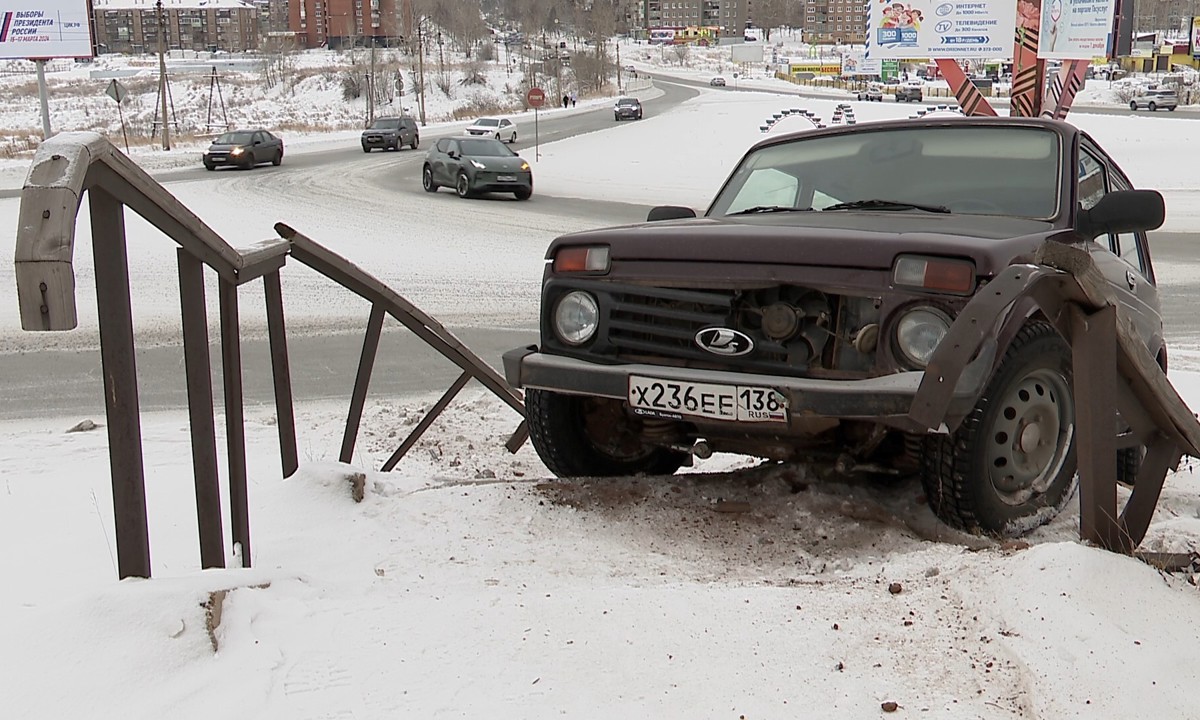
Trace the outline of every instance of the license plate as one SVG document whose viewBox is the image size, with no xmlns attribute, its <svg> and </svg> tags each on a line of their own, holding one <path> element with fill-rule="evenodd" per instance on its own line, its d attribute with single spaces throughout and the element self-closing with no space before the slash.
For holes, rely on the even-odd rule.
<svg viewBox="0 0 1200 720">
<path fill-rule="evenodd" d="M 500 175 L 497 179 L 501 182 L 516 182 L 516 177 L 512 175 Z"/>
<path fill-rule="evenodd" d="M 214 155 L 209 157 L 213 161 L 224 161 L 226 158 L 226 156 L 220 155 Z"/>
<path fill-rule="evenodd" d="M 786 397 L 774 389 L 762 387 L 683 382 L 639 376 L 630 376 L 628 388 L 628 402 L 635 413 L 664 417 L 680 418 L 684 416 L 692 416 L 740 422 L 786 422 L 788 402 Z"/>
</svg>

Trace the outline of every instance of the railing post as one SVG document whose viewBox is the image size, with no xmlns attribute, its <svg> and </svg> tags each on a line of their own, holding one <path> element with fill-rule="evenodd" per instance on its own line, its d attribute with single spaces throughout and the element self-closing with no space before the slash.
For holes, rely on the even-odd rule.
<svg viewBox="0 0 1200 720">
<path fill-rule="evenodd" d="M 290 477 L 298 469 L 298 454 L 295 427 L 292 388 L 291 384 L 280 276 L 276 270 L 263 276 L 270 347 L 282 470 L 283 477 Z"/>
<path fill-rule="evenodd" d="M 123 206 L 115 197 L 98 186 L 89 190 L 89 205 L 92 230 L 97 299 L 97 310 L 101 347 L 119 576 L 123 579 L 132 576 L 149 578 L 151 573 L 141 433 Z"/>
<path fill-rule="evenodd" d="M 251 551 L 249 525 L 246 455 L 244 428 L 243 389 L 240 346 L 237 286 L 231 281 L 221 278 L 219 282 L 219 295 L 222 359 L 226 421 L 227 449 L 233 542 L 240 547 L 242 567 L 251 567 Z"/>
<path fill-rule="evenodd" d="M 177 253 L 181 305 L 185 368 L 201 560 L 202 568 L 225 568 L 212 382 L 204 282 L 204 265 L 184 249 L 178 248 Z"/>
<path fill-rule="evenodd" d="M 339 459 L 343 463 L 351 463 L 373 366 L 377 353 L 385 312 L 381 304 L 375 303 L 372 308 L 364 341 L 358 370 L 352 396 Z"/>
<path fill-rule="evenodd" d="M 1110 305 L 1087 315 L 1072 303 L 1071 342 L 1075 412 L 1076 452 L 1079 481 L 1081 539 L 1108 549 L 1116 549 L 1123 546 L 1117 512 L 1116 454 L 1116 423 L 1117 411 L 1114 391 L 1118 381 L 1116 351 L 1116 308 Z"/>
</svg>

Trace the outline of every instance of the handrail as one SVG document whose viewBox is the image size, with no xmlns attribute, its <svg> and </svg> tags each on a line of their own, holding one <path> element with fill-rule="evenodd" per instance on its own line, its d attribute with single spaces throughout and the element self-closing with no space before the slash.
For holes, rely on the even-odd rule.
<svg viewBox="0 0 1200 720">
<path fill-rule="evenodd" d="M 75 221 L 84 191 L 96 186 L 133 210 L 223 277 L 238 284 L 259 275 L 246 271 L 280 263 L 288 248 L 286 241 L 274 239 L 259 243 L 244 252 L 232 247 L 154 179 L 98 133 L 76 132 L 58 134 L 39 145 L 22 191 L 15 262 L 22 329 L 33 331 L 73 330 L 77 325 L 73 263 Z"/>
</svg>

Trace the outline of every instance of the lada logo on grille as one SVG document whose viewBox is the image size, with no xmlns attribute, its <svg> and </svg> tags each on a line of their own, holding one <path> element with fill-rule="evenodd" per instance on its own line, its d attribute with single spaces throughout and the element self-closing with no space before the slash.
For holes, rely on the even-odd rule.
<svg viewBox="0 0 1200 720">
<path fill-rule="evenodd" d="M 701 348 L 713 354 L 724 356 L 739 356 L 748 354 L 753 350 L 754 344 L 752 339 L 744 333 L 728 328 L 713 327 L 700 330 L 695 337 L 695 342 Z"/>
</svg>

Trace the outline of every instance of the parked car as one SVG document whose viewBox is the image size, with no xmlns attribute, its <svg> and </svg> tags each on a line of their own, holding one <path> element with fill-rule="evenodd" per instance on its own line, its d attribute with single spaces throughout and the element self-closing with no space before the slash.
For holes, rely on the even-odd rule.
<svg viewBox="0 0 1200 720">
<path fill-rule="evenodd" d="M 1178 98 L 1174 89 L 1164 88 L 1154 88 L 1139 91 L 1130 102 L 1130 109 L 1134 111 L 1144 108 L 1150 111 L 1156 111 L 1162 108 L 1173 112 L 1178 104 Z"/>
<path fill-rule="evenodd" d="M 870 101 L 881 102 L 883 99 L 883 84 L 876 82 L 871 82 L 863 89 L 857 93 L 857 99 L 861 101 Z"/>
<path fill-rule="evenodd" d="M 400 150 L 402 146 L 407 145 L 414 150 L 418 149 L 419 141 L 419 130 L 416 122 L 412 117 L 402 116 L 400 117 L 386 117 L 376 119 L 369 128 L 364 130 L 361 136 L 361 144 L 364 152 L 370 152 L 373 148 Z"/>
<path fill-rule="evenodd" d="M 614 120 L 619 121 L 629 119 L 641 120 L 643 116 L 643 110 L 640 102 L 637 98 L 627 97 L 623 97 L 618 100 L 614 107 Z"/>
<path fill-rule="evenodd" d="M 918 82 L 907 82 L 897 86 L 895 92 L 896 102 L 923 102 L 923 85 Z"/>
<path fill-rule="evenodd" d="M 269 162 L 276 166 L 281 164 L 284 153 L 283 140 L 264 129 L 254 129 L 225 132 L 213 140 L 208 150 L 203 153 L 202 160 L 205 168 L 211 171 L 221 165 L 230 165 L 249 170 L 259 164 Z"/>
<path fill-rule="evenodd" d="M 919 474 L 932 512 L 955 527 L 997 535 L 1021 534 L 1052 518 L 1074 494 L 1076 469 L 1071 348 L 1035 307 L 1016 305 L 989 330 L 989 339 L 958 382 L 941 433 L 918 433 L 906 422 L 928 364 L 963 306 L 1009 265 L 1025 263 L 1046 241 L 1070 243 L 1089 253 L 1153 358 L 1166 365 L 1160 305 L 1146 232 L 1163 223 L 1162 195 L 1138 190 L 1094 140 L 1072 125 L 1050 119 L 953 117 L 891 121 L 804 131 L 760 141 L 749 149 L 700 219 L 689 208 L 657 207 L 647 223 L 567 234 L 550 243 L 542 284 L 540 345 L 514 349 L 503 356 L 507 382 L 524 390 L 532 445 L 557 477 L 668 474 L 711 451 L 822 464 L 829 470 Z M 1134 483 L 1142 449 L 1118 449 L 1118 480 Z"/>
<path fill-rule="evenodd" d="M 719 76 L 711 79 L 709 83 L 710 86 L 719 87 L 726 87 L 726 82 L 724 78 Z"/>
<path fill-rule="evenodd" d="M 435 192 L 442 186 L 453 187 L 460 199 L 487 192 L 512 192 L 518 200 L 528 199 L 532 194 L 532 175 L 530 165 L 496 138 L 465 138 L 451 137 L 440 139 L 427 153 L 422 172 L 422 185 L 427 192 Z"/>
<path fill-rule="evenodd" d="M 476 120 L 464 130 L 464 135 L 475 136 L 491 136 L 498 140 L 502 140 L 511 144 L 517 142 L 517 132 L 516 125 L 511 121 L 505 118 L 485 117 Z"/>
</svg>

